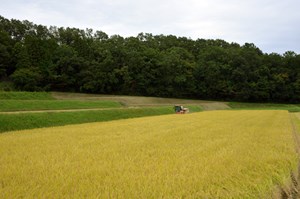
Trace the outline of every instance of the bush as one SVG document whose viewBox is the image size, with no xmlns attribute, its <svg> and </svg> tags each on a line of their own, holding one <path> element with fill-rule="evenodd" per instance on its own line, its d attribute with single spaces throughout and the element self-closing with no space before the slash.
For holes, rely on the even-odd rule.
<svg viewBox="0 0 300 199">
<path fill-rule="evenodd" d="M 15 90 L 13 82 L 3 81 L 4 82 L 0 82 L 0 91 L 14 91 Z"/>
</svg>

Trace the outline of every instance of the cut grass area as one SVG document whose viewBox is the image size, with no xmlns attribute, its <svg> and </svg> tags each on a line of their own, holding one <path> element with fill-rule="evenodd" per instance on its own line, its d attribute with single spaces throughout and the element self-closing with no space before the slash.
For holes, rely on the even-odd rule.
<svg viewBox="0 0 300 199">
<path fill-rule="evenodd" d="M 209 103 L 209 101 L 197 100 L 186 99 L 168 98 L 154 97 L 136 96 L 116 95 L 112 95 L 90 94 L 76 93 L 56 92 L 51 92 L 53 97 L 57 99 L 76 99 L 80 100 L 85 99 L 101 99 L 105 100 L 107 99 L 112 100 L 119 101 L 129 106 L 159 105 L 170 105 L 181 104 L 183 105 L 190 104 Z"/>
<path fill-rule="evenodd" d="M 151 107 L 164 106 L 181 105 L 186 106 L 191 105 L 195 105 L 202 106 L 204 110 L 220 110 L 229 109 L 229 108 L 226 103 L 222 102 L 209 101 L 201 100 L 181 99 L 171 98 L 149 97 L 139 96 L 133 96 L 111 95 L 103 95 L 91 94 L 75 93 L 53 92 L 52 91 L 52 96 L 57 99 L 61 99 L 66 100 L 66 99 L 89 100 L 111 100 L 120 102 L 125 105 L 131 107 L 131 106 L 140 107 Z"/>
<path fill-rule="evenodd" d="M 266 103 L 251 103 L 233 102 L 229 102 L 227 103 L 232 109 L 243 110 L 287 110 L 290 112 L 300 112 L 300 105 L 298 104 L 284 104 Z"/>
<path fill-rule="evenodd" d="M 67 101 L 110 101 L 119 102 L 123 105 L 130 107 L 150 107 L 167 106 L 180 105 L 187 106 L 191 105 L 198 106 L 202 106 L 204 110 L 220 110 L 229 109 L 226 103 L 222 102 L 207 101 L 199 100 L 182 99 L 166 98 L 153 97 L 133 96 L 111 95 L 86 94 L 80 93 L 50 92 L 52 93 L 34 92 L 0 92 L 0 100 L 46 100 Z M 28 109 L 19 109 L 25 106 L 22 105 L 15 108 L 11 110 L 30 110 Z M 41 110 L 50 110 L 50 108 L 46 108 L 42 107 Z M 8 108 L 5 109 L 9 112 Z M 37 110 L 36 108 L 31 110 Z"/>
<path fill-rule="evenodd" d="M 170 115 L 139 118 L 124 120 L 31 130 L 0 134 L 0 177 L 1 181 L 0 194 L 1 198 L 72 198 L 76 197 L 81 198 L 270 198 L 276 188 L 283 186 L 290 180 L 290 173 L 297 168 L 298 157 L 295 148 L 289 115 L 287 111 L 211 111 L 199 113 L 182 115 Z"/>
<path fill-rule="evenodd" d="M 84 123 L 106 121 L 122 119 L 148 116 L 168 114 L 173 114 L 174 112 L 173 107 L 158 107 L 156 108 L 133 108 L 115 109 L 92 111 L 65 112 L 26 113 L 14 114 L 0 114 L 0 132 L 3 132 L 17 130 L 38 128 L 42 127 L 59 126 L 63 125 Z M 198 106 L 189 106 L 191 112 L 201 111 L 201 108 Z"/>
<path fill-rule="evenodd" d="M 51 93 L 45 92 L 12 92 L 14 91 L 8 92 L 0 91 L 0 100 L 52 100 L 56 98 L 52 97 Z"/>
<path fill-rule="evenodd" d="M 76 109 L 80 109 L 99 108 L 117 108 L 122 106 L 119 102 L 111 101 L 90 101 L 68 100 L 0 100 L 0 111 L 19 111 L 40 110 L 57 110 Z"/>
</svg>

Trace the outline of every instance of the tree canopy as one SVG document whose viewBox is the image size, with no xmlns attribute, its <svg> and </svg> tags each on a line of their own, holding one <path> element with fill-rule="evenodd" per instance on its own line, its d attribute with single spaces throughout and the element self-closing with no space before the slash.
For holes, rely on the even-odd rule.
<svg viewBox="0 0 300 199">
<path fill-rule="evenodd" d="M 15 89 L 29 91 L 62 91 L 96 93 L 137 95 L 221 100 L 279 102 L 300 102 L 300 56 L 294 52 L 288 51 L 282 55 L 274 53 L 264 53 L 252 43 L 246 43 L 242 45 L 235 43 L 229 43 L 223 40 L 198 39 L 194 40 L 184 37 L 177 37 L 173 35 L 153 35 L 149 33 L 141 33 L 134 37 L 123 37 L 119 35 L 108 36 L 105 32 L 88 29 L 83 30 L 76 28 L 35 25 L 31 22 L 12 19 L 10 20 L 0 16 L 0 81 L 6 81 L 13 82 Z"/>
</svg>

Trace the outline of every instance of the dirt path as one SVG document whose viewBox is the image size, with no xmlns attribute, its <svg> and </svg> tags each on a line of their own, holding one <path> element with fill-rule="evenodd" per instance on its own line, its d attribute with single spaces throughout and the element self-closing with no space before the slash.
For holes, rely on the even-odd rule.
<svg viewBox="0 0 300 199">
<path fill-rule="evenodd" d="M 298 171 L 293 171 L 295 172 L 291 173 L 291 181 L 292 181 L 289 188 L 291 190 L 286 190 L 282 189 L 281 198 L 300 198 L 300 160 L 298 163 Z M 300 115 L 296 113 L 290 113 L 290 119 L 292 126 L 292 131 L 295 142 L 296 148 L 296 150 L 299 156 L 300 156 L 300 143 L 299 130 L 297 127 L 296 122 L 300 122 L 299 121 L 295 121 L 300 119 Z"/>
</svg>

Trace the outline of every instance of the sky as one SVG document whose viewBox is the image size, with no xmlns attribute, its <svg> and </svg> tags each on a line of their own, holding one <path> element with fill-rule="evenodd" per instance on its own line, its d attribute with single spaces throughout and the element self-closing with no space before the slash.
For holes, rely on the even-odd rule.
<svg viewBox="0 0 300 199">
<path fill-rule="evenodd" d="M 282 54 L 287 51 L 293 51 L 300 55 L 300 1 L 298 0 L 180 0 L 0 0 L 0 15 L 9 19 L 28 20 L 34 23 L 49 26 L 85 28 L 91 28 L 94 30 L 100 30 L 110 35 L 118 34 L 124 37 L 135 36 L 142 32 L 146 33 L 172 35 L 194 39 L 202 38 L 205 39 L 222 39 L 228 42 L 234 42 L 242 45 L 247 42 L 253 43 L 265 53 L 271 53 L 273 52 Z"/>
</svg>

